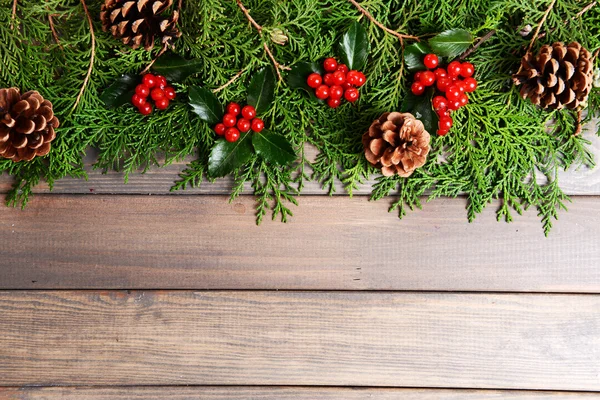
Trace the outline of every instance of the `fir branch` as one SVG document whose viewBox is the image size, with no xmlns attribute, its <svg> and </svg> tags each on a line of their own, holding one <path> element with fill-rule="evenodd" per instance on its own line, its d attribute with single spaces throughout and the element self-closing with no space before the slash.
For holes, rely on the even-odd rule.
<svg viewBox="0 0 600 400">
<path fill-rule="evenodd" d="M 537 27 L 533 36 L 527 49 L 527 52 L 530 52 L 535 42 L 536 41 L 541 28 L 548 17 L 548 16 L 552 10 L 556 2 L 556 0 L 552 0 L 545 12 Z"/>
<path fill-rule="evenodd" d="M 90 33 L 91 39 L 91 53 L 89 65 L 87 72 L 79 93 L 75 101 L 72 111 L 76 109 L 84 93 L 93 69 L 95 57 L 96 49 L 96 40 L 92 20 L 86 4 L 84 0 L 80 0 L 84 10 L 89 26 Z"/>
</svg>

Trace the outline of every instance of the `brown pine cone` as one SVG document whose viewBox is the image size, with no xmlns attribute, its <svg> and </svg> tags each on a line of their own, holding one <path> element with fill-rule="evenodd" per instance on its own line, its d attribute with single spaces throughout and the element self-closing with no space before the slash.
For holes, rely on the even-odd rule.
<svg viewBox="0 0 600 400">
<path fill-rule="evenodd" d="M 101 7 L 100 17 L 105 32 L 110 31 L 114 37 L 135 49 L 143 45 L 146 50 L 150 50 L 154 44 L 155 38 L 159 37 L 163 45 L 171 46 L 174 39 L 180 37 L 181 33 L 177 27 L 179 13 L 176 9 L 168 16 L 160 16 L 173 5 L 173 0 L 106 0 Z"/>
<path fill-rule="evenodd" d="M 44 156 L 48 154 L 51 147 L 51 142 L 56 138 L 55 130 L 59 125 L 59 121 L 54 114 L 51 102 L 45 99 L 36 91 L 30 91 L 21 95 L 18 88 L 0 89 L 0 157 L 10 159 L 16 162 L 21 161 L 30 161 L 37 156 Z"/>
<path fill-rule="evenodd" d="M 559 109 L 565 108 L 574 109 L 586 101 L 592 86 L 593 78 L 593 65 L 592 56 L 589 51 L 576 42 L 571 43 L 566 46 L 562 43 L 557 42 L 551 45 L 544 45 L 537 56 L 529 52 L 522 58 L 520 68 L 517 73 L 513 75 L 513 81 L 515 85 L 522 85 L 520 92 L 523 99 L 529 98 L 531 102 L 544 108 Z"/>
<path fill-rule="evenodd" d="M 408 177 L 418 168 L 425 164 L 430 148 L 430 134 L 426 131 L 422 122 L 409 113 L 392 112 L 384 114 L 372 123 L 368 131 L 363 136 L 362 140 L 366 159 L 374 166 L 381 169 L 382 175 L 387 176 L 398 175 L 402 177 Z"/>
</svg>

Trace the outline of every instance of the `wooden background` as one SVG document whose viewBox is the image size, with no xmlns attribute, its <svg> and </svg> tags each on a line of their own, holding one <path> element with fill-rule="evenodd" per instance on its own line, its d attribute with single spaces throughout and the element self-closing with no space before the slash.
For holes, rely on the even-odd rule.
<svg viewBox="0 0 600 400">
<path fill-rule="evenodd" d="M 470 225 L 466 220 L 465 199 L 439 199 L 408 215 L 402 222 L 387 212 L 388 202 L 369 202 L 366 195 L 326 197 L 316 184 L 308 188 L 288 225 L 268 220 L 256 227 L 253 198 L 247 195 L 229 204 L 226 194 L 231 183 L 226 180 L 197 189 L 171 194 L 169 188 L 184 162 L 131 177 L 129 184 L 123 186 L 121 174 L 91 171 L 89 181 L 66 179 L 58 182 L 52 194 L 42 184 L 26 210 L 3 208 L 0 217 L 0 399 L 207 399 L 211 400 L 406 399 L 600 399 L 600 169 L 563 172 L 562 187 L 574 197 L 568 213 L 563 213 L 547 239 L 533 209 L 510 224 L 496 222 L 494 203 Z M 10 178 L 0 176 L 0 193 L 9 190 Z M 600 139 L 587 133 L 600 156 Z"/>
</svg>

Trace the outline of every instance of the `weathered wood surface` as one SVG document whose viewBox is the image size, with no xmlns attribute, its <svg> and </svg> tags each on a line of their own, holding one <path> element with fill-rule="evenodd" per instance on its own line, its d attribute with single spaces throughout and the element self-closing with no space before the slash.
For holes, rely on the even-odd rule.
<svg viewBox="0 0 600 400">
<path fill-rule="evenodd" d="M 360 292 L 160 291 L 108 292 L 86 291 L 0 291 L 0 319 L 3 331 L 0 341 L 0 386 L 43 385 L 301 385 L 481 388 L 565 390 L 600 390 L 600 297 L 587 295 L 407 293 Z"/>
<path fill-rule="evenodd" d="M 0 388 L 0 399 L 5 400 L 162 400 L 166 399 L 175 400 L 330 400 L 486 400 L 492 399 L 513 400 L 552 400 L 569 399 L 576 400 L 599 399 L 600 393 L 531 391 L 489 390 L 407 389 L 381 388 L 325 388 L 289 387 L 170 387 L 114 387 L 94 388 L 72 387 L 44 387 Z"/>
<path fill-rule="evenodd" d="M 539 291 L 600 293 L 600 199 L 596 197 L 578 197 L 555 226 L 549 238 L 545 238 L 536 211 L 528 212 L 512 223 L 496 222 L 493 205 L 472 224 L 467 223 L 464 200 L 439 199 L 410 214 L 402 221 L 388 212 L 386 202 L 370 202 L 363 198 L 309 196 L 302 198 L 290 223 L 267 220 L 260 226 L 255 225 L 253 197 L 242 197 L 231 205 L 226 197 L 204 196 L 107 196 L 41 195 L 25 209 L 5 209 L 0 215 L 0 236 L 3 240 L 0 261 L 0 289 L 55 288 L 250 289 L 514 291 Z"/>
</svg>

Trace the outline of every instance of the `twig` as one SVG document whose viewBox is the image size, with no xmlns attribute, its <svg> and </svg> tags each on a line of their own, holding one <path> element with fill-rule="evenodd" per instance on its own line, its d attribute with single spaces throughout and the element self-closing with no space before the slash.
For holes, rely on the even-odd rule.
<svg viewBox="0 0 600 400">
<path fill-rule="evenodd" d="M 364 15 L 373 23 L 381 29 L 390 34 L 397 37 L 400 41 L 403 46 L 404 39 L 410 39 L 414 40 L 419 41 L 419 38 L 415 36 L 401 34 L 385 26 L 377 20 L 364 8 L 355 0 L 347 0 L 351 3 Z"/>
<path fill-rule="evenodd" d="M 564 21 L 564 25 L 568 25 L 569 22 L 574 20 L 580 17 L 586 12 L 593 8 L 593 7 L 597 5 L 597 1 L 593 1 L 593 2 L 587 5 L 574 16 L 571 19 Z M 542 33 L 538 35 L 538 39 L 540 39 L 544 37 L 549 33 L 550 33 L 557 29 L 556 28 L 552 29 L 547 32 L 542 32 Z"/>
<path fill-rule="evenodd" d="M 60 49 L 64 51 L 64 49 L 61 43 L 60 42 L 53 20 L 53 15 L 51 14 L 48 15 L 49 26 L 51 30 L 53 37 Z"/>
<path fill-rule="evenodd" d="M 140 72 L 140 75 L 142 75 L 148 72 L 156 61 L 157 61 L 157 59 L 165 53 L 168 48 L 168 44 L 166 43 L 164 43 L 162 48 L 157 55 L 149 64 L 144 70 Z"/>
<path fill-rule="evenodd" d="M 578 111 L 577 112 L 577 124 L 576 129 L 573 135 L 574 136 L 578 136 L 582 131 L 583 127 L 581 123 L 582 119 L 582 111 L 580 110 Z"/>
<path fill-rule="evenodd" d="M 74 111 L 78 105 L 84 92 L 92 72 L 95 58 L 95 48 L 96 42 L 95 37 L 92 20 L 87 7 L 85 0 L 80 0 L 87 18 L 90 30 L 91 40 L 91 54 L 89 67 L 81 89 L 73 107 L 72 111 Z"/>
<path fill-rule="evenodd" d="M 17 5 L 17 0 L 13 0 L 12 10 L 11 19 L 10 29 L 13 30 L 14 28 L 14 22 L 16 17 Z"/>
<path fill-rule="evenodd" d="M 537 38 L 541 28 L 546 20 L 556 1 L 557 0 L 552 0 L 552 1 L 545 12 L 543 16 L 543 17 L 539 23 L 533 36 L 528 47 L 527 52 L 531 51 L 532 48 Z"/>
<path fill-rule="evenodd" d="M 492 30 L 482 37 L 480 39 L 475 45 L 465 51 L 458 59 L 463 60 L 470 55 L 483 43 L 492 37 L 496 32 L 496 30 Z"/>
<path fill-rule="evenodd" d="M 228 81 L 223 85 L 211 91 L 214 93 L 217 93 L 226 88 L 237 80 L 245 71 L 245 69 L 243 69 L 240 71 L 235 75 Z"/>
</svg>

